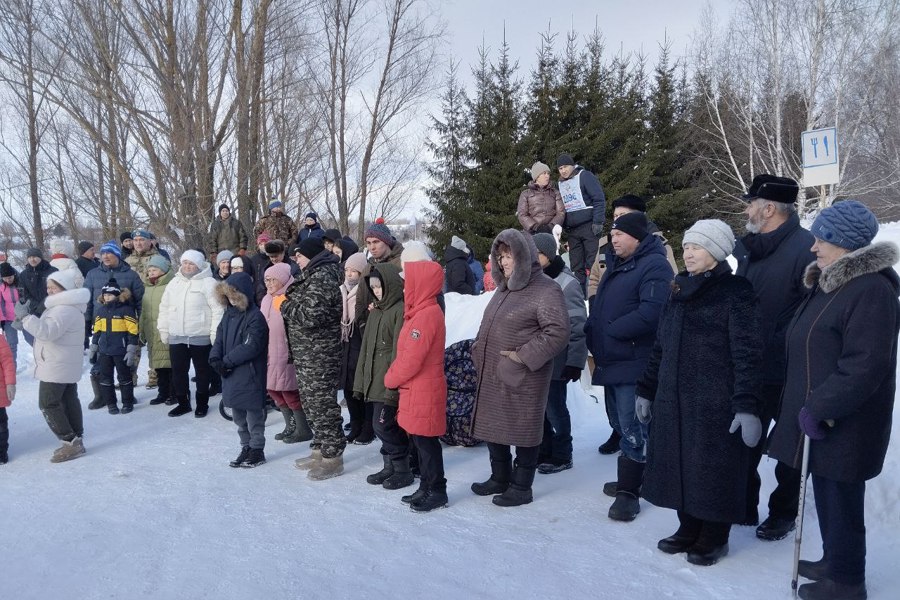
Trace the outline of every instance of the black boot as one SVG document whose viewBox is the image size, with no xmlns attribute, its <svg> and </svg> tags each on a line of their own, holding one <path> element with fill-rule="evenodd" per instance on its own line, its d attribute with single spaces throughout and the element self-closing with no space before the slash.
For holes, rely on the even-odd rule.
<svg viewBox="0 0 900 600">
<path fill-rule="evenodd" d="M 293 433 L 296 426 L 292 410 L 286 405 L 279 407 L 285 421 L 285 427 L 282 432 L 275 434 L 274 438 L 276 441 L 280 441 Z"/>
<path fill-rule="evenodd" d="M 254 468 L 266 463 L 266 459 L 262 448 L 250 448 L 247 458 L 239 465 L 244 468 Z"/>
<path fill-rule="evenodd" d="M 770 515 L 764 522 L 757 527 L 756 532 L 756 537 L 762 540 L 771 541 L 776 541 L 785 538 L 789 533 L 795 529 L 796 523 L 796 518 L 782 518 Z"/>
<path fill-rule="evenodd" d="M 131 382 L 127 382 L 121 386 L 122 406 L 121 414 L 127 414 L 133 411 L 134 403 L 135 405 L 134 388 Z"/>
<path fill-rule="evenodd" d="M 386 455 L 382 455 L 384 465 L 383 469 L 376 473 L 367 476 L 366 481 L 372 485 L 382 485 L 393 473 L 393 465 L 390 456 L 385 454 Z"/>
<path fill-rule="evenodd" d="M 607 441 L 602 444 L 598 447 L 598 452 L 604 455 L 614 454 L 620 450 L 620 445 L 621 435 L 615 430 L 613 430 L 610 435 Z"/>
<path fill-rule="evenodd" d="M 401 498 L 401 502 L 408 504 L 416 501 L 425 496 L 428 490 L 428 486 L 427 483 L 420 479 L 420 484 L 418 489 L 411 494 L 402 496 Z"/>
<path fill-rule="evenodd" d="M 372 443 L 375 438 L 374 430 L 371 418 L 368 418 L 363 421 L 360 433 L 352 442 L 356 445 L 367 445 Z M 366 405 L 371 407 L 371 404 Z"/>
<path fill-rule="evenodd" d="M 112 385 L 101 385 L 101 398 L 103 399 L 103 403 L 107 406 L 109 414 L 115 415 L 120 413 L 120 411 L 117 403 L 116 392 Z"/>
<path fill-rule="evenodd" d="M 865 600 L 867 597 L 867 590 L 864 582 L 859 584 L 851 585 L 841 584 L 828 579 L 824 579 L 811 583 L 801 585 L 798 590 L 799 597 L 805 600 Z"/>
<path fill-rule="evenodd" d="M 312 440 L 313 438 L 313 433 L 309 426 L 304 410 L 302 409 L 292 410 L 293 418 L 295 425 L 294 431 L 289 435 L 284 437 L 282 441 L 288 444 Z"/>
<path fill-rule="evenodd" d="M 385 489 L 394 490 L 403 488 L 413 484 L 415 480 L 415 478 L 411 471 L 408 456 L 405 456 L 401 459 L 392 459 L 392 464 L 393 472 L 382 484 Z"/>
<path fill-rule="evenodd" d="M 498 460 L 491 459 L 491 476 L 487 481 L 473 483 L 471 486 L 472 491 L 477 495 L 482 496 L 501 494 L 507 490 L 510 484 L 512 468 L 512 459 Z"/>
<path fill-rule="evenodd" d="M 688 551 L 696 542 L 699 536 L 703 522 L 681 511 L 678 511 L 678 516 L 680 523 L 678 530 L 672 536 L 659 540 L 658 545 L 658 549 L 669 554 L 676 554 Z"/>
<path fill-rule="evenodd" d="M 814 561 L 799 560 L 798 567 L 798 573 L 800 576 L 813 581 L 817 581 L 825 579 L 828 577 L 828 564 L 824 556 L 823 558 L 818 561 L 812 562 Z"/>
<path fill-rule="evenodd" d="M 190 413 L 192 409 L 189 397 L 176 397 L 177 405 L 173 409 L 168 412 L 168 416 L 172 417 L 176 417 L 184 415 Z"/>
<path fill-rule="evenodd" d="M 88 405 L 88 410 L 96 410 L 105 407 L 108 399 L 103 396 L 99 379 L 99 374 L 92 371 L 90 374 L 90 380 L 94 396 L 93 400 Z"/>
<path fill-rule="evenodd" d="M 233 460 L 228 465 L 233 468 L 237 468 L 241 466 L 244 461 L 248 458 L 250 451 L 249 446 L 243 446 L 238 456 Z"/>
<path fill-rule="evenodd" d="M 420 499 L 413 500 L 410 504 L 411 511 L 419 512 L 429 512 L 436 509 L 446 507 L 448 503 L 448 497 L 446 493 L 446 489 L 434 488 L 436 489 L 428 489 Z"/>
<path fill-rule="evenodd" d="M 209 396 L 204 394 L 196 393 L 196 408 L 193 415 L 197 418 L 202 418 L 206 416 L 208 412 Z"/>
<path fill-rule="evenodd" d="M 622 455 L 618 457 L 618 476 L 616 498 L 609 510 L 608 517 L 613 520 L 629 522 L 633 520 L 640 511 L 639 498 L 645 464 L 634 461 Z"/>
<path fill-rule="evenodd" d="M 532 486 L 536 470 L 536 467 L 522 467 L 517 464 L 513 472 L 509 486 L 503 493 L 493 497 L 492 502 L 496 505 L 506 507 L 517 506 L 533 502 Z"/>
<path fill-rule="evenodd" d="M 699 536 L 696 543 L 688 550 L 687 561 L 698 566 L 710 566 L 715 564 L 722 558 L 727 555 L 729 550 L 728 541 L 731 524 L 708 521 L 703 521 Z"/>
</svg>

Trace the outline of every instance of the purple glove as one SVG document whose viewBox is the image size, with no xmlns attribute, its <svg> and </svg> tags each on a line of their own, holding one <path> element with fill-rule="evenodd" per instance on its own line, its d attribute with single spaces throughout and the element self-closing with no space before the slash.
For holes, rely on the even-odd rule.
<svg viewBox="0 0 900 600">
<path fill-rule="evenodd" d="M 826 432 L 823 422 L 818 420 L 813 417 L 806 407 L 802 407 L 798 416 L 798 420 L 801 431 L 812 440 L 821 440 L 825 438 Z"/>
</svg>

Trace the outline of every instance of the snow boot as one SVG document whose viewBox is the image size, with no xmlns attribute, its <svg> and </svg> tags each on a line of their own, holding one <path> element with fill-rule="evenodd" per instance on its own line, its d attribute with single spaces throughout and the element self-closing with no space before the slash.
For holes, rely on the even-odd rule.
<svg viewBox="0 0 900 600">
<path fill-rule="evenodd" d="M 864 582 L 859 584 L 851 585 L 847 585 L 836 582 L 829 579 L 823 579 L 812 583 L 804 584 L 799 587 L 798 594 L 801 599 L 808 600 L 865 600 L 867 597 L 867 590 Z"/>
<path fill-rule="evenodd" d="M 668 554 L 676 554 L 688 551 L 697 541 L 701 531 L 702 521 L 689 515 L 681 511 L 677 511 L 680 524 L 678 530 L 672 535 L 658 541 L 658 549 Z"/>
<path fill-rule="evenodd" d="M 645 465 L 621 455 L 618 459 L 618 475 L 616 499 L 609 510 L 608 517 L 613 520 L 629 522 L 633 520 L 640 511 L 639 497 Z"/>
<path fill-rule="evenodd" d="M 121 386 L 122 406 L 121 414 L 127 414 L 132 412 L 135 403 L 134 388 L 131 384 L 127 382 Z"/>
<path fill-rule="evenodd" d="M 101 385 L 101 398 L 103 398 L 104 405 L 107 406 L 109 414 L 116 415 L 120 413 L 120 411 L 117 403 L 116 392 L 112 385 Z"/>
<path fill-rule="evenodd" d="M 156 370 L 151 367 L 148 371 L 148 381 L 146 385 L 145 384 L 145 389 L 154 389 L 158 387 L 158 376 Z"/>
<path fill-rule="evenodd" d="M 610 455 L 619 452 L 621 436 L 616 430 L 613 430 L 610 435 L 607 441 L 602 444 L 598 447 L 598 453 L 605 455 Z"/>
<path fill-rule="evenodd" d="M 384 465 L 382 470 L 373 474 L 368 475 L 366 479 L 367 483 L 374 485 L 382 485 L 393 473 L 393 465 L 389 455 L 382 455 Z"/>
<path fill-rule="evenodd" d="M 492 473 L 489 479 L 483 482 L 476 482 L 471 485 L 471 489 L 476 495 L 483 496 L 501 494 L 507 490 L 510 484 L 510 480 L 512 469 L 512 459 L 495 461 L 491 459 L 491 469 Z"/>
<path fill-rule="evenodd" d="M 405 495 L 401 497 L 401 502 L 408 504 L 416 501 L 425 496 L 428 490 L 428 485 L 424 481 L 420 480 L 420 484 L 418 489 L 411 494 Z"/>
<path fill-rule="evenodd" d="M 235 468 L 242 466 L 242 464 L 248 457 L 250 453 L 250 449 L 249 446 L 243 446 L 238 456 L 233 460 L 229 464 L 230 467 Z"/>
<path fill-rule="evenodd" d="M 428 489 L 422 497 L 409 503 L 411 510 L 417 512 L 429 512 L 436 509 L 448 507 L 448 497 L 445 489 Z"/>
<path fill-rule="evenodd" d="M 81 437 L 76 437 L 71 441 L 62 440 L 62 446 L 56 450 L 54 452 L 50 460 L 53 463 L 58 463 L 72 460 L 86 453 Z"/>
<path fill-rule="evenodd" d="M 281 441 L 287 436 L 291 435 L 294 431 L 296 426 L 292 410 L 286 405 L 279 407 L 285 421 L 285 427 L 282 432 L 275 434 L 274 439 L 277 441 Z"/>
<path fill-rule="evenodd" d="M 8 451 L 4 450 L 0 450 L 0 465 L 2 465 L 7 464 L 9 459 L 8 456 Z"/>
<path fill-rule="evenodd" d="M 205 394 L 196 393 L 196 408 L 194 412 L 195 418 L 202 418 L 208 415 L 209 396 Z"/>
<path fill-rule="evenodd" d="M 604 484 L 603 489 L 603 494 L 610 497 L 615 498 L 618 490 L 618 484 L 617 480 L 612 482 L 608 482 Z"/>
<path fill-rule="evenodd" d="M 247 458 L 240 463 L 240 467 L 247 468 L 254 468 L 266 463 L 266 459 L 262 448 L 250 448 Z"/>
<path fill-rule="evenodd" d="M 803 577 L 812 581 L 818 581 L 826 579 L 828 576 L 828 563 L 824 557 L 818 561 L 799 560 L 798 567 L 798 574 Z"/>
<path fill-rule="evenodd" d="M 776 541 L 785 538 L 789 533 L 795 529 L 796 523 L 796 518 L 781 518 L 770 515 L 765 521 L 756 528 L 756 538 L 767 541 Z"/>
<path fill-rule="evenodd" d="M 309 426 L 305 413 L 302 409 L 292 411 L 293 418 L 295 425 L 294 431 L 289 435 L 285 436 L 282 441 L 289 444 L 313 440 L 313 433 Z"/>
<path fill-rule="evenodd" d="M 344 471 L 343 459 L 342 454 L 332 458 L 327 458 L 323 457 L 308 473 L 307 477 L 312 480 L 319 481 L 329 479 L 341 475 Z"/>
<path fill-rule="evenodd" d="M 729 550 L 728 541 L 731 525 L 730 523 L 726 523 L 707 521 L 702 521 L 702 526 L 697 541 L 687 552 L 687 561 L 698 566 L 710 566 L 716 564 L 719 560 L 727 555 Z M 831 598 L 835 596 L 827 596 Z"/>
<path fill-rule="evenodd" d="M 312 449 L 310 456 L 300 458 L 295 460 L 295 468 L 302 470 L 309 470 L 316 466 L 322 459 L 321 450 L 319 449 Z"/>
<path fill-rule="evenodd" d="M 541 464 L 539 461 L 537 469 L 540 474 L 552 474 L 573 468 L 573 462 L 571 456 L 568 460 L 564 459 L 550 458 Z"/>
<path fill-rule="evenodd" d="M 177 405 L 170 412 L 169 410 L 168 416 L 172 417 L 176 417 L 184 415 L 192 412 L 192 409 L 189 397 L 176 397 Z"/>
<path fill-rule="evenodd" d="M 505 507 L 519 506 L 533 502 L 532 484 L 535 476 L 536 468 L 532 467 L 528 468 L 516 465 L 511 478 L 508 488 L 502 494 L 494 496 L 492 501 L 495 505 Z"/>
<path fill-rule="evenodd" d="M 371 417 L 363 421 L 359 435 L 353 440 L 353 444 L 358 445 L 368 445 L 372 443 L 376 437 L 371 419 Z"/>
<path fill-rule="evenodd" d="M 92 401 L 88 405 L 88 410 L 96 410 L 106 406 L 106 400 L 103 396 L 99 380 L 99 373 L 95 373 L 92 371 L 90 375 L 90 379 L 94 397 Z"/>
<path fill-rule="evenodd" d="M 148 403 L 153 406 L 163 404 L 167 402 L 168 398 L 163 397 L 161 391 L 157 396 Z"/>
<path fill-rule="evenodd" d="M 401 459 L 391 459 L 393 472 L 382 484 L 385 489 L 390 490 L 394 490 L 403 488 L 413 484 L 415 480 L 415 478 L 410 469 L 409 460 L 408 456 Z"/>
</svg>

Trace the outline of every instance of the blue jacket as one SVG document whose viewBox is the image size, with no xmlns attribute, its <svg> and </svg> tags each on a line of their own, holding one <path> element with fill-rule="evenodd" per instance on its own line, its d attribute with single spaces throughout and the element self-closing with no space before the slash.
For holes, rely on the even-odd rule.
<svg viewBox="0 0 900 600">
<path fill-rule="evenodd" d="M 322 239 L 324 236 L 324 231 L 321 227 L 318 222 L 311 227 L 304 226 L 300 230 L 298 234 L 297 241 L 298 243 L 303 241 L 309 238 L 318 238 Z"/>
<path fill-rule="evenodd" d="M 468 256 L 467 263 L 475 278 L 475 295 L 481 294 L 484 290 L 484 285 L 483 281 L 484 275 L 484 270 L 482 265 L 475 257 L 470 247 L 470 251 Z"/>
<path fill-rule="evenodd" d="M 643 373 L 654 342 L 661 312 L 670 292 L 673 275 L 663 244 L 658 236 L 648 234 L 630 258 L 622 260 L 614 255 L 611 248 L 607 255 L 607 265 L 612 265 L 604 274 L 599 290 L 594 299 L 585 329 L 588 348 L 594 357 L 596 367 L 593 376 L 593 384 L 598 385 L 635 384 Z"/>
<path fill-rule="evenodd" d="M 130 300 L 131 298 L 130 292 L 127 288 L 122 290 L 120 297 L 112 303 L 103 303 L 101 294 L 98 307 L 94 312 L 92 343 L 99 346 L 99 353 L 111 356 L 125 356 L 128 345 L 139 345 L 138 322 L 135 309 Z"/>
<path fill-rule="evenodd" d="M 89 290 L 94 302 L 88 304 L 85 317 L 88 322 L 94 322 L 94 316 L 101 306 L 100 299 L 102 289 L 111 278 L 115 278 L 121 290 L 130 289 L 131 302 L 139 316 L 141 310 L 144 287 L 139 275 L 122 258 L 116 267 L 110 268 L 101 263 L 99 267 L 91 270 L 85 278 L 83 287 Z"/>
</svg>

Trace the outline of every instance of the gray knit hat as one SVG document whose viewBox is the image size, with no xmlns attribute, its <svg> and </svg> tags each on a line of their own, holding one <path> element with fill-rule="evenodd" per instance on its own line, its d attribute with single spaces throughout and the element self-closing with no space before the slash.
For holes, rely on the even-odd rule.
<svg viewBox="0 0 900 600">
<path fill-rule="evenodd" d="M 455 235 L 453 235 L 451 239 L 451 246 L 455 248 L 468 254 L 469 252 L 466 242 L 462 239 Z"/>
<path fill-rule="evenodd" d="M 229 264 L 231 259 L 234 255 L 230 250 L 226 249 L 219 252 L 216 257 L 216 265 L 224 261 L 229 261 Z"/>
<path fill-rule="evenodd" d="M 733 232 L 727 224 L 718 219 L 698 220 L 684 235 L 682 245 L 695 244 L 707 250 L 717 262 L 722 262 L 733 252 L 735 245 L 735 240 Z"/>
<path fill-rule="evenodd" d="M 538 252 L 542 254 L 549 259 L 553 259 L 557 254 L 558 248 L 556 239 L 552 234 L 546 233 L 538 233 L 533 236 L 533 240 L 537 248 Z"/>
<path fill-rule="evenodd" d="M 148 261 L 148 267 L 152 266 L 158 268 L 164 273 L 168 273 L 171 268 L 171 263 L 163 256 L 159 254 L 154 254 Z"/>
<path fill-rule="evenodd" d="M 530 170 L 532 178 L 535 181 L 541 174 L 546 173 L 550 173 L 550 169 L 549 166 L 539 161 L 533 164 Z"/>
</svg>

